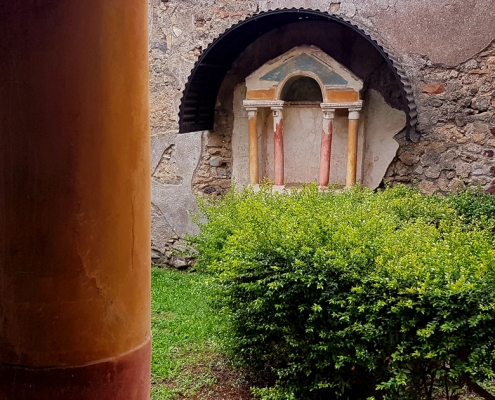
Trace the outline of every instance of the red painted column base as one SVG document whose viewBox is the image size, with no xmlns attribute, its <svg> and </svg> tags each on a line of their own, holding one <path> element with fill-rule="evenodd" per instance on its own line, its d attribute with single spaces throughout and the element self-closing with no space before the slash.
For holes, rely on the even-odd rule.
<svg viewBox="0 0 495 400">
<path fill-rule="evenodd" d="M 331 119 L 328 123 L 327 129 L 322 131 L 321 141 L 320 160 L 320 167 L 319 186 L 323 188 L 327 188 L 329 184 L 330 174 L 331 152 L 333 129 L 333 123 Z"/>
<path fill-rule="evenodd" d="M 102 362 L 79 367 L 49 368 L 30 369 L 17 366 L 0 365 L 0 400 L 118 400 L 138 400 L 149 398 L 150 394 L 150 373 L 151 339 L 140 348 L 124 355 Z"/>
</svg>

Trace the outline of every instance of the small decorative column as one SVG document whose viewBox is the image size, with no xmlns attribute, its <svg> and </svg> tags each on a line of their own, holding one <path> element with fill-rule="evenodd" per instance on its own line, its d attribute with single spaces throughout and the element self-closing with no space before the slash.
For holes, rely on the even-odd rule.
<svg viewBox="0 0 495 400">
<path fill-rule="evenodd" d="M 349 118 L 348 133 L 347 163 L 346 187 L 350 187 L 356 184 L 357 161 L 358 129 L 359 121 L 360 109 L 356 108 L 349 109 L 349 113 L 348 120 Z"/>
<path fill-rule="evenodd" d="M 257 123 L 257 108 L 247 108 L 248 113 L 249 127 L 249 159 L 250 181 L 251 185 L 259 184 L 259 175 L 258 152 L 258 146 Z"/>
<path fill-rule="evenodd" d="M 330 174 L 331 148 L 332 144 L 333 124 L 335 112 L 335 109 L 323 108 L 323 126 L 321 140 L 320 163 L 319 186 L 323 188 L 324 187 L 328 187 Z"/>
<path fill-rule="evenodd" d="M 275 186 L 284 186 L 284 158 L 283 135 L 283 107 L 271 107 L 273 112 L 274 132 L 274 164 Z"/>
</svg>

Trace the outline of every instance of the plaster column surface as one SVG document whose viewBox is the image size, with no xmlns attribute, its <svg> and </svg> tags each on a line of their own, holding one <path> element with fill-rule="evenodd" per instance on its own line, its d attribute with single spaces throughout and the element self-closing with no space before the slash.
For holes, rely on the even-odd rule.
<svg viewBox="0 0 495 400">
<path fill-rule="evenodd" d="M 283 107 L 272 107 L 273 114 L 274 130 L 274 167 L 275 185 L 280 186 L 284 185 L 284 154 L 283 131 Z"/>
<path fill-rule="evenodd" d="M 147 0 L 22 1 L 5 0 L 0 3 L 0 165 L 0 400 L 35 399 L 63 400 L 150 399 L 150 188 L 147 9 Z"/>
<path fill-rule="evenodd" d="M 349 109 L 348 134 L 347 156 L 346 187 L 350 187 L 356 184 L 357 162 L 358 140 L 358 130 L 360 110 L 358 109 Z"/>
<path fill-rule="evenodd" d="M 249 158 L 250 180 L 250 184 L 254 185 L 259 183 L 259 173 L 258 150 L 257 120 L 257 108 L 248 108 L 249 130 Z"/>
<path fill-rule="evenodd" d="M 329 184 L 330 174 L 331 150 L 332 143 L 333 123 L 335 113 L 335 109 L 323 109 L 323 125 L 321 141 L 320 162 L 320 167 L 319 186 L 327 188 Z"/>
</svg>

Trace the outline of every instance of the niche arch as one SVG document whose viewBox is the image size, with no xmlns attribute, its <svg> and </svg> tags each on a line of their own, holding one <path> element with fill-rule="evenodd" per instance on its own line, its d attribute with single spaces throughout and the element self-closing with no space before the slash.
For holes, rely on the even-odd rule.
<svg viewBox="0 0 495 400">
<path fill-rule="evenodd" d="M 287 102 L 323 102 L 323 91 L 321 83 L 317 81 L 317 77 L 313 77 L 303 73 L 299 74 L 296 73 L 286 79 L 281 85 L 277 98 Z"/>
</svg>

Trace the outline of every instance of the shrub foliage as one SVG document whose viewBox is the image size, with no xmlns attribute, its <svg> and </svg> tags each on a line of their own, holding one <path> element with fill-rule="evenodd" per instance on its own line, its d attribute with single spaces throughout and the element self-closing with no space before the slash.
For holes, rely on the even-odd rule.
<svg viewBox="0 0 495 400">
<path fill-rule="evenodd" d="M 471 211 L 464 197 L 475 196 L 474 192 L 446 199 L 425 195 L 405 187 L 389 188 L 377 194 L 360 187 L 339 193 L 321 192 L 314 186 L 280 194 L 265 185 L 260 191 L 232 189 L 223 199 L 203 203 L 201 207 L 200 234 L 192 240 L 198 254 L 198 266 L 211 274 L 215 289 L 214 300 L 230 317 L 232 331 L 229 343 L 236 358 L 245 365 L 258 370 L 269 369 L 276 373 L 275 387 L 254 390 L 263 399 L 432 399 L 435 391 L 442 390 L 445 398 L 456 399 L 456 392 L 466 383 L 481 390 L 476 383 L 493 376 L 495 355 L 495 249 L 492 231 L 493 220 Z M 477 209 L 484 209 L 480 202 L 475 202 Z"/>
</svg>

